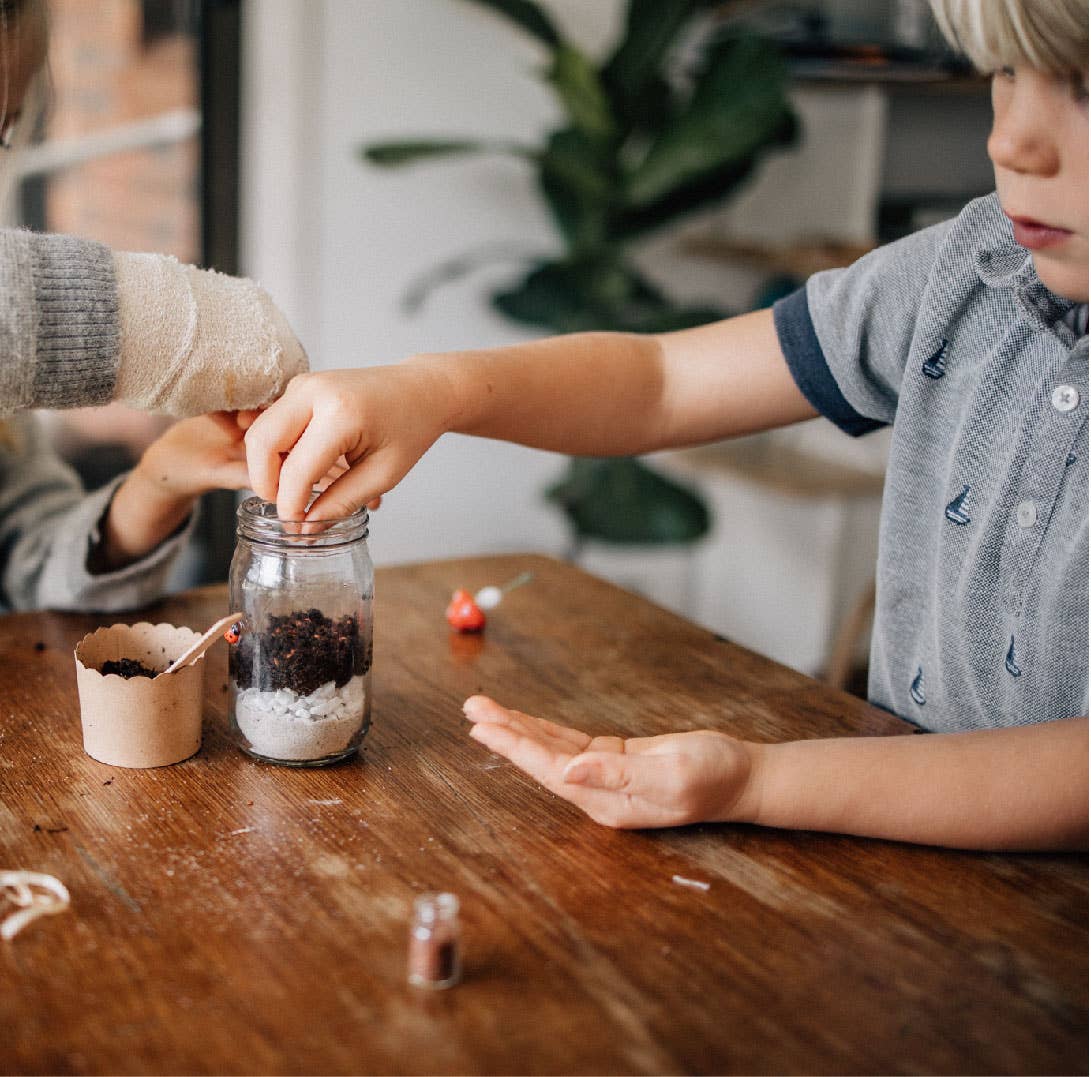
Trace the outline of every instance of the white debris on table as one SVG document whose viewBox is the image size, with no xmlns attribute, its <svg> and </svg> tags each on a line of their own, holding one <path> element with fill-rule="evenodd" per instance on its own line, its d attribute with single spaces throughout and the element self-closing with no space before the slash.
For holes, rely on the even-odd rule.
<svg viewBox="0 0 1091 1077">
<path fill-rule="evenodd" d="M 703 881 L 690 879 L 676 874 L 672 876 L 672 881 L 676 884 L 687 887 L 704 891 L 710 890 L 710 883 Z"/>
<path fill-rule="evenodd" d="M 7 900 L 20 908 L 7 916 L 0 923 L 0 936 L 6 941 L 12 939 L 31 922 L 41 916 L 60 913 L 70 906 L 70 895 L 65 885 L 53 875 L 24 870 L 0 870 L 0 891 Z"/>
</svg>

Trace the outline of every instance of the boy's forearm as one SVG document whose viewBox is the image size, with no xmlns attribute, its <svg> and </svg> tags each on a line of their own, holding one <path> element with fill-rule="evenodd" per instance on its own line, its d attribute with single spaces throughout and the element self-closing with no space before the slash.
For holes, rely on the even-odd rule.
<svg viewBox="0 0 1091 1077">
<path fill-rule="evenodd" d="M 582 333 L 488 349 L 422 357 L 415 361 L 442 378 L 452 407 L 446 424 L 448 431 L 516 442 L 527 446 L 578 455 L 604 455 L 638 453 L 655 446 L 656 432 L 648 427 L 654 423 L 663 389 L 661 350 L 655 338 L 623 333 Z"/>
<path fill-rule="evenodd" d="M 578 455 L 628 455 L 731 437 L 813 417 L 816 413 L 794 383 L 780 348 L 771 312 L 764 310 L 689 330 L 657 335 L 603 332 L 580 333 L 493 349 L 423 357 L 416 360 L 443 380 L 443 395 L 452 403 L 446 429 Z"/>
<path fill-rule="evenodd" d="M 740 804 L 742 820 L 772 827 L 828 831 L 963 848 L 1000 849 L 1086 848 L 1088 828 L 1088 737 L 1086 717 L 1033 725 L 965 733 L 812 740 L 754 746 L 755 766 L 752 788 Z"/>
</svg>

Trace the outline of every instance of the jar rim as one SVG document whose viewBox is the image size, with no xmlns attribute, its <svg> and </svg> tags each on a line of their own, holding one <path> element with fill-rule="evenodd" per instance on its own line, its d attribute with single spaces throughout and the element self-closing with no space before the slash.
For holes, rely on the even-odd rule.
<svg viewBox="0 0 1091 1077">
<path fill-rule="evenodd" d="M 300 528 L 301 521 L 284 521 L 278 516 L 275 504 L 255 495 L 242 500 L 236 511 L 238 534 L 252 540 L 280 544 L 325 547 L 342 544 L 364 538 L 368 535 L 369 513 L 365 506 L 348 515 L 315 522 L 320 529 L 303 532 Z"/>
</svg>

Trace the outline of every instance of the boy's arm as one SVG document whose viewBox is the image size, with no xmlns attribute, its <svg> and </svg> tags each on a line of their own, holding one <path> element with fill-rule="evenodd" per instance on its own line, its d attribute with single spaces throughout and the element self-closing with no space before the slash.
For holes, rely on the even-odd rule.
<svg viewBox="0 0 1091 1077">
<path fill-rule="evenodd" d="M 829 831 L 964 848 L 997 849 L 1087 848 L 1088 837 L 1088 721 L 1084 717 L 1031 725 L 962 733 L 895 737 L 812 740 L 753 746 L 756 759 L 751 787 L 736 819 L 768 826 Z"/>
<path fill-rule="evenodd" d="M 446 367 L 458 403 L 450 429 L 577 455 L 631 455 L 736 436 L 813 417 L 817 414 L 795 384 L 781 350 L 771 310 L 767 309 L 689 330 L 651 336 L 617 333 L 581 333 L 521 345 L 439 357 L 430 361 Z"/>
<path fill-rule="evenodd" d="M 655 336 L 618 333 L 582 333 L 497 348 L 418 357 L 398 365 L 310 374 L 292 380 L 284 397 L 257 419 L 246 435 L 251 484 L 257 493 L 277 503 L 281 518 L 300 518 L 315 480 L 343 453 L 351 468 L 314 506 L 312 519 L 342 515 L 393 487 L 436 439 L 446 432 L 472 434 L 575 455 L 627 455 L 729 437 L 813 417 L 816 413 L 796 386 L 780 348 L 771 311 L 764 310 L 695 329 Z"/>
<path fill-rule="evenodd" d="M 605 825 L 624 828 L 671 826 L 710 821 L 743 822 L 782 828 L 817 830 L 944 846 L 985 849 L 1086 848 L 1088 821 L 1088 730 L 1086 718 L 966 733 L 810 740 L 768 744 L 744 742 L 721 733 L 704 730 L 646 738 L 592 737 L 506 708 L 485 697 L 473 697 L 464 704 L 475 738 Z"/>
</svg>

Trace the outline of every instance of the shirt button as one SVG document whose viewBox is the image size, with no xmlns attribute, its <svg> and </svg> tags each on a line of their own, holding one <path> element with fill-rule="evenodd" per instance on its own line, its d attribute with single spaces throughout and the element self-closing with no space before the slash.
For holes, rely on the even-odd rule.
<svg viewBox="0 0 1091 1077">
<path fill-rule="evenodd" d="M 1037 511 L 1034 502 L 1030 500 L 1023 500 L 1017 507 L 1017 521 L 1020 527 L 1027 528 L 1033 527 L 1037 520 Z"/>
<path fill-rule="evenodd" d="M 1076 408 L 1080 401 L 1080 394 L 1074 386 L 1066 384 L 1061 384 L 1054 389 L 1051 398 L 1053 407 L 1059 412 L 1066 413 Z"/>
</svg>

